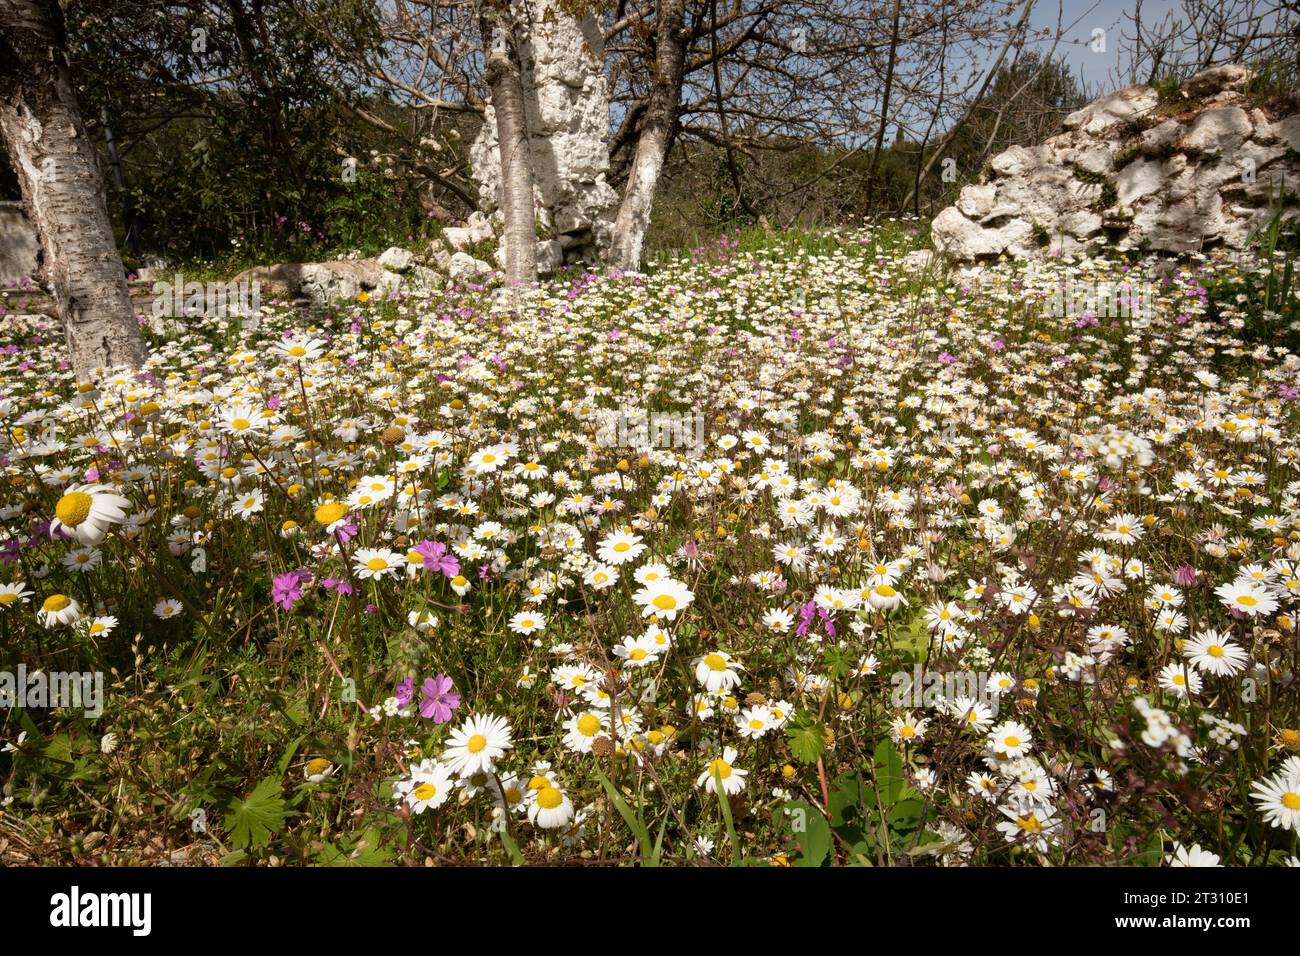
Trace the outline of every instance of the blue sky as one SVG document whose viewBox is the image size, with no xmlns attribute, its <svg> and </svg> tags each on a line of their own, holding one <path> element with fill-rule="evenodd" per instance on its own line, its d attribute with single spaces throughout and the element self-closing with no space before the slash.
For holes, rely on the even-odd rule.
<svg viewBox="0 0 1300 956">
<path fill-rule="evenodd" d="M 1134 0 L 1038 0 L 1031 18 L 1034 28 L 1054 31 L 1059 18 L 1066 31 L 1056 53 L 1063 57 L 1088 86 L 1089 92 L 1103 93 L 1128 84 L 1128 76 L 1120 76 L 1120 70 L 1127 67 L 1128 60 L 1121 50 L 1128 45 L 1121 34 L 1132 34 L 1132 27 L 1127 17 L 1135 8 Z M 1183 5 L 1177 0 L 1144 0 L 1142 7 L 1143 23 L 1155 25 L 1171 11 L 1180 12 Z M 1095 29 L 1105 30 L 1105 49 L 1102 53 L 1092 49 L 1092 36 Z M 1046 51 L 1048 43 L 1040 47 Z"/>
</svg>

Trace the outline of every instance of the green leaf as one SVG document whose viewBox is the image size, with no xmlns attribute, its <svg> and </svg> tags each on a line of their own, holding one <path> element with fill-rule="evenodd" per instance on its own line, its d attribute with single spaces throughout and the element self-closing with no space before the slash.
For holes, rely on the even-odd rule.
<svg viewBox="0 0 1300 956">
<path fill-rule="evenodd" d="M 281 783 L 279 777 L 268 777 L 259 783 L 247 797 L 230 801 L 229 811 L 224 818 L 224 826 L 230 837 L 230 845 L 238 850 L 265 845 L 275 833 L 279 832 L 292 814 L 280 796 Z"/>
<path fill-rule="evenodd" d="M 278 778 L 283 778 L 298 749 L 306 735 L 303 735 L 293 740 L 282 755 L 277 765 Z"/>
<path fill-rule="evenodd" d="M 45 756 L 57 761 L 71 763 L 73 759 L 73 750 L 71 737 L 67 734 L 59 734 L 48 738 L 42 751 Z"/>
<path fill-rule="evenodd" d="M 931 641 L 929 631 L 924 622 L 923 612 L 918 611 L 909 621 L 895 632 L 893 643 L 895 649 L 903 653 L 905 660 L 912 662 L 924 662 Z"/>
<path fill-rule="evenodd" d="M 849 865 L 855 867 L 874 867 L 875 865 L 872 855 L 874 851 L 874 847 L 866 841 L 862 841 L 853 845 L 850 852 Z"/>
<path fill-rule="evenodd" d="M 715 769 L 713 773 L 716 794 L 718 798 L 729 842 L 732 852 L 732 866 L 742 865 L 742 856 L 739 841 L 737 837 L 731 812 L 729 798 L 725 790 L 720 772 Z"/>
<path fill-rule="evenodd" d="M 794 865 L 806 867 L 821 867 L 831 850 L 833 839 L 830 825 L 820 811 L 803 801 L 791 801 L 785 805 L 791 825 L 791 831 L 801 851 Z"/>
<path fill-rule="evenodd" d="M 655 842 L 652 855 L 652 862 L 646 865 L 658 867 L 661 862 L 663 841 L 668 821 L 666 816 L 659 829 Z"/>
<path fill-rule="evenodd" d="M 800 713 L 791 720 L 786 731 L 792 754 L 803 764 L 814 764 L 823 755 L 825 748 L 825 729 L 810 713 Z"/>
<path fill-rule="evenodd" d="M 356 837 L 349 849 L 342 849 L 328 842 L 317 855 L 315 862 L 321 866 L 354 867 L 367 867 L 390 866 L 389 853 L 382 846 L 382 834 L 378 827 L 372 827 Z"/>
<path fill-rule="evenodd" d="M 860 792 L 861 778 L 857 771 L 849 771 L 838 776 L 832 781 L 827 808 L 830 814 L 831 827 L 838 828 L 853 825 L 856 820 L 860 819 L 862 810 Z"/>
<path fill-rule="evenodd" d="M 516 842 L 510 834 L 506 830 L 502 829 L 499 833 L 501 841 L 507 852 L 513 865 L 516 866 L 525 866 L 525 860 Z"/>
<path fill-rule="evenodd" d="M 908 857 L 920 857 L 948 846 L 947 842 L 940 839 L 928 841 L 910 849 L 906 852 Z"/>
<path fill-rule="evenodd" d="M 617 791 L 612 782 L 601 771 L 596 770 L 596 776 L 610 798 L 616 810 L 627 824 L 636 838 L 640 849 L 643 865 L 654 866 L 655 852 L 648 828 Z"/>
<path fill-rule="evenodd" d="M 920 800 L 912 799 L 906 799 L 895 804 L 890 810 L 886 818 L 889 825 L 897 830 L 907 833 L 915 830 L 919 824 L 923 806 Z"/>
<path fill-rule="evenodd" d="M 897 803 L 902 793 L 905 784 L 902 761 L 893 743 L 888 740 L 883 740 L 877 746 L 874 753 L 875 769 L 875 784 L 881 808 L 887 809 Z"/>
</svg>

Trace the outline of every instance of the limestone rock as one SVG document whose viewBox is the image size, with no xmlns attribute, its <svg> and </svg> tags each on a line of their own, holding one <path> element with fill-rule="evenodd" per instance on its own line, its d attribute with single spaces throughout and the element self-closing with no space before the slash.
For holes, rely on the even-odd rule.
<svg viewBox="0 0 1300 956">
<path fill-rule="evenodd" d="M 578 20 L 563 10 L 560 0 L 538 0 L 524 33 L 520 54 L 525 83 L 525 104 L 539 221 L 561 244 L 566 264 L 593 256 L 608 243 L 618 198 L 607 181 L 609 117 L 608 88 L 603 65 L 603 37 L 599 23 L 591 13 Z M 494 112 L 489 105 L 482 129 L 470 149 L 471 170 L 478 185 L 481 205 L 489 214 L 500 207 L 500 162 Z M 566 235 L 584 234 L 583 241 L 565 242 Z"/>
<path fill-rule="evenodd" d="M 931 223 L 935 249 L 964 262 L 1001 255 L 1027 256 L 1052 250 L 1067 254 L 1093 252 L 1103 247 L 1178 252 L 1199 251 L 1217 244 L 1241 249 L 1270 214 L 1268 198 L 1277 196 L 1284 181 L 1289 184 L 1283 215 L 1300 219 L 1300 115 L 1273 118 L 1241 92 L 1251 74 L 1236 66 L 1204 71 L 1186 84 L 1188 104 L 1172 117 L 1155 115 L 1160 98 L 1147 86 L 1129 87 L 1097 100 L 1064 119 L 1065 131 L 1036 146 L 1015 146 L 993 157 L 983 181 L 963 187 L 955 205 L 942 210 Z"/>
<path fill-rule="evenodd" d="M 1248 115 L 1243 109 L 1235 106 L 1208 110 L 1197 117 L 1178 145 L 1180 149 L 1215 155 L 1235 152 L 1251 133 L 1253 128 Z"/>
<path fill-rule="evenodd" d="M 1205 96 L 1223 91 L 1235 91 L 1246 85 L 1253 76 L 1252 71 L 1246 66 L 1234 64 L 1227 64 L 1207 69 L 1197 73 L 1182 84 L 1182 90 L 1190 96 Z"/>
<path fill-rule="evenodd" d="M 1166 185 L 1167 177 L 1163 169 L 1165 164 L 1157 160 L 1137 159 L 1126 166 L 1119 172 L 1116 184 L 1118 201 L 1122 205 L 1127 206 L 1144 197 L 1157 192 Z"/>
<path fill-rule="evenodd" d="M 539 272 L 552 272 L 561 268 L 564 263 L 564 250 L 561 244 L 556 240 L 545 240 L 538 242 L 536 258 Z"/>
<path fill-rule="evenodd" d="M 322 305 L 355 299 L 363 291 L 368 293 L 379 285 L 383 272 L 376 259 L 363 259 L 352 261 L 337 261 L 305 264 L 301 267 L 299 292 L 316 304 Z"/>
<path fill-rule="evenodd" d="M 262 300 L 304 298 L 317 305 L 324 305 L 354 299 L 363 291 L 369 293 L 378 287 L 385 273 L 377 258 L 351 260 L 339 260 L 316 263 L 282 263 L 255 267 L 239 274 L 232 282 L 259 283 Z"/>
<path fill-rule="evenodd" d="M 464 252 L 457 252 L 451 256 L 448 268 L 449 279 L 457 282 L 472 281 L 492 272 L 494 268 L 488 263 L 477 259 Z"/>
<path fill-rule="evenodd" d="M 963 187 L 957 203 L 958 210 L 964 215 L 977 220 L 987 215 L 991 212 L 996 195 L 996 187 L 992 184 L 982 184 Z"/>
<path fill-rule="evenodd" d="M 397 246 L 386 249 L 379 257 L 379 265 L 385 270 L 392 273 L 404 273 L 410 270 L 413 264 L 412 252 Z"/>
<path fill-rule="evenodd" d="M 442 239 L 450 250 L 454 252 L 466 250 L 473 242 L 469 228 L 463 227 L 447 227 L 442 234 Z"/>
<path fill-rule="evenodd" d="M 482 213 L 477 211 L 472 213 L 466 223 L 466 229 L 470 243 L 477 244 L 487 242 L 494 238 L 495 232 L 492 222 Z"/>
<path fill-rule="evenodd" d="M 1068 130 L 1076 130 L 1091 136 L 1105 136 L 1126 124 L 1140 119 L 1155 109 L 1159 101 L 1158 94 L 1151 87 L 1139 85 L 1120 90 L 1099 99 L 1066 117 L 1062 125 Z"/>
</svg>

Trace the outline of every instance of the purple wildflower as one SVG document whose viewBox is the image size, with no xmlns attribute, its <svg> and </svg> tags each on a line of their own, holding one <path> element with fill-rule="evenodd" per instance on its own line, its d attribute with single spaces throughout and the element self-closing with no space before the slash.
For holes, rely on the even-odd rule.
<svg viewBox="0 0 1300 956">
<path fill-rule="evenodd" d="M 431 571 L 440 571 L 448 578 L 453 578 L 460 573 L 459 561 L 454 555 L 449 553 L 445 544 L 426 540 L 416 545 L 413 550 L 424 558 L 424 567 Z"/>
<path fill-rule="evenodd" d="M 818 607 L 818 613 L 822 621 L 827 637 L 834 638 L 836 634 L 836 629 L 828 612 L 824 609 Z"/>
<path fill-rule="evenodd" d="M 453 682 L 449 676 L 442 674 L 424 680 L 421 688 L 423 698 L 419 706 L 421 716 L 427 719 L 432 719 L 437 724 L 445 723 L 451 719 L 452 712 L 460 706 L 460 695 L 452 690 Z"/>
<path fill-rule="evenodd" d="M 301 600 L 304 579 L 310 580 L 310 574 L 304 570 L 296 570 L 276 576 L 273 580 L 272 587 L 272 600 L 286 611 L 292 610 L 297 601 Z"/>
<path fill-rule="evenodd" d="M 801 621 L 796 630 L 796 635 L 801 637 L 806 635 L 809 627 L 816 615 L 817 608 L 815 602 L 809 601 L 801 607 L 800 612 Z"/>
<path fill-rule="evenodd" d="M 408 677 L 398 685 L 396 689 L 395 696 L 399 708 L 408 706 L 414 699 L 414 677 Z"/>
<path fill-rule="evenodd" d="M 340 596 L 344 596 L 353 594 L 354 590 L 350 584 L 345 580 L 332 578 L 328 578 L 321 581 L 321 585 L 327 589 L 335 589 Z"/>
</svg>

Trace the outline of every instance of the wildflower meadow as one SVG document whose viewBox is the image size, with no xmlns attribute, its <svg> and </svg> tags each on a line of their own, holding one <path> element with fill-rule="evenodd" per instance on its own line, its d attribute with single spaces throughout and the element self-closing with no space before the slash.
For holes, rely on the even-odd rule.
<svg viewBox="0 0 1300 956">
<path fill-rule="evenodd" d="M 1300 358 L 1293 291 L 1277 295 L 1269 252 L 1006 260 L 964 270 L 918 255 L 914 222 L 812 234 L 747 231 L 650 263 L 642 273 L 563 271 L 511 306 L 500 289 L 466 280 L 421 294 L 365 295 L 309 312 L 271 299 L 252 318 L 195 318 L 152 331 L 143 367 L 90 384 L 71 372 L 52 322 L 8 323 L 0 346 L 0 647 L 0 859 L 10 863 L 369 865 L 526 864 L 853 866 L 1299 866 Z"/>
</svg>

